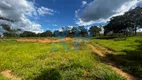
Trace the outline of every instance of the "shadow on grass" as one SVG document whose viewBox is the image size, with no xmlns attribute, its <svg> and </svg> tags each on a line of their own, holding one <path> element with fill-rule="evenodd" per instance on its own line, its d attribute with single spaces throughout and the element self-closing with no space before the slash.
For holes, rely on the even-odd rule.
<svg viewBox="0 0 142 80">
<path fill-rule="evenodd" d="M 62 77 L 59 71 L 55 69 L 50 69 L 42 71 L 42 73 L 33 80 L 62 80 Z"/>
<path fill-rule="evenodd" d="M 138 45 L 137 45 L 135 50 L 125 50 L 121 51 L 127 53 L 125 54 L 118 55 L 108 54 L 107 56 L 110 60 L 115 62 L 116 65 L 120 65 L 118 67 L 122 68 L 123 70 L 135 76 L 142 78 L 142 40 L 137 40 L 136 42 L 140 44 Z"/>
</svg>

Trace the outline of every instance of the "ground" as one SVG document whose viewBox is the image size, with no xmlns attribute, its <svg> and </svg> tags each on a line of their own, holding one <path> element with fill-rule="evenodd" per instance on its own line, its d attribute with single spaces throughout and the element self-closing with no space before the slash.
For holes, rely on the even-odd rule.
<svg viewBox="0 0 142 80">
<path fill-rule="evenodd" d="M 124 74 L 118 74 L 118 72 L 112 68 L 112 65 L 106 64 L 102 59 L 100 56 L 96 55 L 97 52 L 93 51 L 93 49 L 89 46 L 87 45 L 89 44 L 98 49 L 98 51 L 102 51 L 101 54 L 104 55 L 108 56 L 106 52 L 112 52 L 103 47 L 109 47 L 105 45 L 102 45 L 103 41 L 95 39 L 79 39 L 65 38 L 61 39 L 53 38 L 45 38 L 39 39 L 35 38 L 29 39 L 21 38 L 23 39 L 1 39 L 0 42 L 0 69 L 1 73 L 0 80 L 5 80 L 9 79 L 11 80 L 15 79 L 20 80 L 48 80 L 46 79 L 54 80 L 117 80 L 127 80 L 126 76 L 121 76 Z M 138 46 L 136 45 L 140 45 L 136 43 L 133 43 L 133 45 Z M 116 57 L 115 54 L 110 54 L 114 57 L 112 58 Z M 123 54 L 119 52 L 121 51 L 115 51 L 120 53 L 115 53 L 117 54 Z M 111 57 L 105 57 L 111 60 L 112 60 Z M 136 38 L 136 40 L 138 39 L 140 38 Z M 134 42 L 134 41 L 135 40 L 131 41 Z M 117 67 L 118 66 L 114 67 L 117 68 Z M 126 73 L 128 72 L 129 73 L 127 70 Z M 109 40 L 112 41 L 114 40 Z"/>
<path fill-rule="evenodd" d="M 115 66 L 116 65 L 124 71 L 125 71 L 137 77 L 138 77 L 142 78 L 142 61 L 141 63 L 142 59 L 142 37 L 130 37 L 126 39 L 122 38 L 108 39 L 95 39 L 90 42 L 90 43 L 101 51 L 107 56 L 105 57 L 110 59 L 110 60 L 115 62 Z"/>
</svg>

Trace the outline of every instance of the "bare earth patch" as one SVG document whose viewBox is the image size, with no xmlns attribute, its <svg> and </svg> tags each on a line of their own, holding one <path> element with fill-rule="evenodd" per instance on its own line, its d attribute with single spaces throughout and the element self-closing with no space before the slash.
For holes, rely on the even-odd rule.
<svg viewBox="0 0 142 80">
<path fill-rule="evenodd" d="M 65 38 L 61 39 L 17 39 L 18 42 L 34 42 L 47 43 L 54 43 L 62 41 L 73 41 L 73 39 L 69 38 Z"/>
<path fill-rule="evenodd" d="M 6 71 L 2 71 L 1 74 L 5 77 L 11 80 L 22 80 L 22 79 L 12 74 L 11 75 L 11 70 L 4 70 Z"/>
<path fill-rule="evenodd" d="M 128 80 L 142 80 L 137 78 L 136 78 L 126 72 L 125 72 L 122 70 L 116 67 L 118 65 L 114 65 L 116 64 L 108 59 L 105 60 L 109 61 L 110 65 L 108 66 L 111 66 L 112 71 L 113 70 L 118 74 L 124 77 Z M 101 57 L 106 58 L 104 53 L 109 52 L 113 52 L 111 51 L 106 49 L 105 51 L 101 50 L 98 50 L 97 48 L 90 44 L 87 45 L 90 46 L 92 48 L 93 52 L 95 52 L 97 55 Z"/>
</svg>

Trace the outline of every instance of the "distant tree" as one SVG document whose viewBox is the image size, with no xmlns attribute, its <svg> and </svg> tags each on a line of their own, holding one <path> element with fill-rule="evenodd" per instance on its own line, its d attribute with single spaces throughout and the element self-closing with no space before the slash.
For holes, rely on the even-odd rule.
<svg viewBox="0 0 142 80">
<path fill-rule="evenodd" d="M 135 36 L 136 35 L 137 27 L 138 27 L 142 26 L 142 8 L 140 7 L 136 7 L 136 8 L 127 12 L 123 15 L 118 16 L 111 18 L 108 24 L 104 27 L 105 31 L 105 35 L 110 32 L 112 31 L 114 33 L 125 33 L 123 34 L 127 36 L 129 31 L 130 32 L 135 32 Z"/>
<path fill-rule="evenodd" d="M 136 6 L 136 8 L 129 11 L 124 14 L 125 17 L 126 15 L 127 21 L 127 25 L 128 23 L 130 27 L 131 25 L 131 29 L 132 27 L 135 33 L 136 36 L 136 32 L 138 27 L 142 27 L 142 8 L 138 6 L 137 8 Z"/>
<path fill-rule="evenodd" d="M 5 17 L 0 16 L 0 20 L 5 20 L 11 22 L 16 22 L 16 21 L 9 19 Z"/>
<path fill-rule="evenodd" d="M 3 33 L 4 37 L 18 37 L 18 36 L 21 31 L 21 29 L 12 29 L 9 25 L 5 24 L 1 24 L 2 27 L 6 32 Z"/>
<path fill-rule="evenodd" d="M 52 37 L 53 34 L 52 33 L 50 30 L 45 31 L 47 32 L 40 33 L 40 37 Z"/>
<path fill-rule="evenodd" d="M 60 35 L 61 35 L 59 30 L 55 30 L 53 33 L 53 36 L 56 37 L 60 37 Z"/>
<path fill-rule="evenodd" d="M 7 24 L 0 24 L 1 27 L 2 25 L 2 27 L 6 32 L 3 33 L 4 37 L 17 37 L 18 33 L 17 35 L 16 32 L 18 29 L 17 30 L 13 29 Z M 0 16 L 0 20 L 4 20 L 14 23 L 16 21 L 3 17 Z"/>
<path fill-rule="evenodd" d="M 11 27 L 9 25 L 5 24 L 1 24 L 2 28 L 7 31 L 12 31 Z"/>
<path fill-rule="evenodd" d="M 89 30 L 90 34 L 90 36 L 97 36 L 98 33 L 100 35 L 101 28 L 100 28 L 96 26 L 91 26 Z"/>
<path fill-rule="evenodd" d="M 71 31 L 71 27 L 62 27 L 62 36 L 65 37 L 70 37 Z"/>
<path fill-rule="evenodd" d="M 18 34 L 14 33 L 5 32 L 3 33 L 4 37 L 18 37 Z"/>
<path fill-rule="evenodd" d="M 88 30 L 84 28 L 86 27 L 82 26 L 78 26 L 78 28 L 80 32 L 80 36 L 84 37 L 88 36 Z"/>
<path fill-rule="evenodd" d="M 20 37 L 36 37 L 37 36 L 36 33 L 28 31 L 24 31 L 24 32 L 20 34 Z"/>
<path fill-rule="evenodd" d="M 72 36 L 75 37 L 79 36 L 80 32 L 80 31 L 77 27 L 73 27 L 71 30 Z"/>
</svg>

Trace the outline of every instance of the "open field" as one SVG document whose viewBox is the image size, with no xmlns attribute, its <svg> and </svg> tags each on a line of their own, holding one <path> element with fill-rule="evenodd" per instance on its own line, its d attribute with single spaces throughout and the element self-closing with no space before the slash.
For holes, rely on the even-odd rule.
<svg viewBox="0 0 142 80">
<path fill-rule="evenodd" d="M 8 80 L 5 77 L 9 78 L 9 80 L 57 80 L 117 80 L 126 80 L 126 79 L 118 74 L 113 70 L 111 68 L 109 65 L 102 63 L 102 62 L 99 57 L 95 55 L 90 47 L 86 45 L 86 42 L 82 42 L 74 43 L 72 41 L 68 41 L 52 42 L 42 43 L 38 41 L 37 42 L 33 41 L 33 42 L 18 41 L 15 39 L 1 39 L 0 42 L 0 71 L 2 76 L 0 76 L 0 80 Z"/>
<path fill-rule="evenodd" d="M 110 60 L 115 62 L 116 65 L 125 71 L 135 76 L 142 78 L 142 37 L 129 37 L 131 38 L 127 38 L 126 40 L 122 38 L 110 39 L 95 39 L 89 42 L 93 45 L 97 47 L 100 51 L 104 52 L 105 55 L 106 53 L 106 57 L 110 59 Z"/>
</svg>

